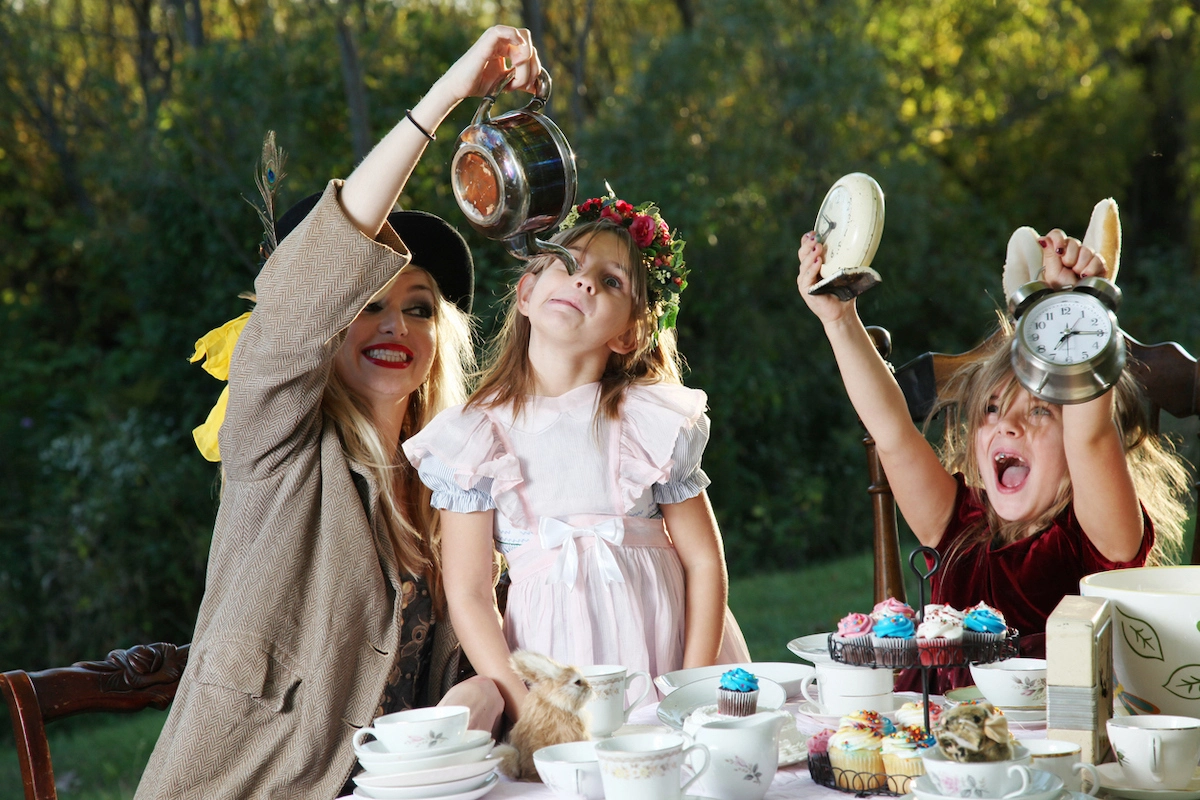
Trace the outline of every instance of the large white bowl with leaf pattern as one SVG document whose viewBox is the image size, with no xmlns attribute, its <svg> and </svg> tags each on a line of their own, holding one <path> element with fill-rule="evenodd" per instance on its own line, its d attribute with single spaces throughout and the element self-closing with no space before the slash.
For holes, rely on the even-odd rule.
<svg viewBox="0 0 1200 800">
<path fill-rule="evenodd" d="M 1117 570 L 1090 575 L 1080 580 L 1081 595 L 1105 597 L 1113 603 L 1113 653 L 1116 688 L 1114 705 L 1116 714 L 1163 714 L 1200 717 L 1200 566 L 1171 566 Z"/>
</svg>

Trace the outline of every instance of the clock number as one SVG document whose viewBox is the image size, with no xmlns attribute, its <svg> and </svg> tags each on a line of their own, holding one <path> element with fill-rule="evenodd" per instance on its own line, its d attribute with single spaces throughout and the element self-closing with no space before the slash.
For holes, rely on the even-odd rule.
<svg viewBox="0 0 1200 800">
<path fill-rule="evenodd" d="M 1069 306 L 1064 305 L 1061 309 L 1061 313 L 1065 314 L 1064 315 L 1064 316 L 1069 315 L 1071 310 Z"/>
<path fill-rule="evenodd" d="M 1046 348 L 1044 345 L 1041 345 L 1037 346 L 1036 350 L 1039 354 L 1043 354 L 1046 352 Z"/>
<path fill-rule="evenodd" d="M 1040 339 L 1040 335 L 1036 333 L 1032 333 L 1029 338 L 1033 341 L 1039 341 Z"/>
<path fill-rule="evenodd" d="M 1039 330 L 1043 329 L 1047 326 L 1045 322 L 1034 322 L 1034 329 Z"/>
</svg>

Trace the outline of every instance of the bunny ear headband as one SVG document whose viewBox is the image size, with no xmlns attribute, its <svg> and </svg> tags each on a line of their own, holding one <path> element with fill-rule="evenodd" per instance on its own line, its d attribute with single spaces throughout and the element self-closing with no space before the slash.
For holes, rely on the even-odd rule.
<svg viewBox="0 0 1200 800">
<path fill-rule="evenodd" d="M 1031 227 L 1025 226 L 1017 229 L 1009 239 L 1003 274 L 1003 287 L 1005 298 L 1010 297 L 1022 285 L 1041 278 L 1043 267 L 1043 251 L 1038 242 L 1040 234 Z M 1120 264 L 1121 232 L 1118 206 L 1111 197 L 1097 203 L 1093 210 L 1082 244 L 1102 257 L 1109 271 L 1107 279 L 1115 285 Z"/>
</svg>

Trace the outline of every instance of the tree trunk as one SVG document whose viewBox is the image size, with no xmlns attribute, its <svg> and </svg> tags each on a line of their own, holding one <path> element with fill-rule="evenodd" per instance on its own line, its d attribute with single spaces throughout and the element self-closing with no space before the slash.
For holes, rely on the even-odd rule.
<svg viewBox="0 0 1200 800">
<path fill-rule="evenodd" d="M 356 162 L 364 158 L 370 150 L 372 144 L 365 84 L 353 32 L 345 16 L 338 14 L 337 19 L 337 34 L 342 72 L 352 137 L 352 144 Z"/>
</svg>

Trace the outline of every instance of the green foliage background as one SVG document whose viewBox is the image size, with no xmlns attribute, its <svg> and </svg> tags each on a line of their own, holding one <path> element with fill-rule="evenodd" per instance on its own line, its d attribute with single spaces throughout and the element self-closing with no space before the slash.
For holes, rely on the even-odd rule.
<svg viewBox="0 0 1200 800">
<path fill-rule="evenodd" d="M 0 501 L 0 669 L 63 663 L 143 640 L 187 641 L 202 590 L 217 472 L 195 453 L 189 430 L 203 419 L 221 387 L 186 360 L 198 335 L 242 311 L 257 268 L 258 221 L 246 203 L 264 131 L 274 128 L 289 157 L 285 205 L 350 172 L 356 158 L 338 32 L 353 34 L 372 138 L 380 137 L 488 23 L 521 23 L 540 4 L 540 47 L 557 84 L 551 110 L 578 151 L 583 197 L 602 192 L 605 179 L 631 200 L 655 198 L 686 239 L 693 276 L 679 324 L 691 384 L 709 391 L 714 434 L 705 461 L 732 571 L 741 576 L 861 551 L 871 538 L 860 435 L 819 326 L 795 293 L 795 251 L 829 185 L 848 171 L 869 172 L 887 192 L 887 228 L 875 264 L 886 280 L 859 302 L 863 319 L 893 332 L 897 364 L 927 349 L 965 348 L 985 335 L 1002 300 L 999 278 L 1007 236 L 1021 224 L 1082 234 L 1094 202 L 1111 195 L 1121 204 L 1125 229 L 1122 326 L 1144 341 L 1175 339 L 1194 351 L 1200 344 L 1197 298 L 1197 32 L 1191 4 L 1164 0 L 994 0 L 837 0 L 630 0 L 281 2 L 277 0 L 0 0 Z M 442 127 L 401 201 L 461 221 L 447 184 L 452 138 L 474 111 L 467 103 Z M 489 331 L 513 262 L 496 246 L 467 231 L 479 263 L 481 329 Z"/>
</svg>

